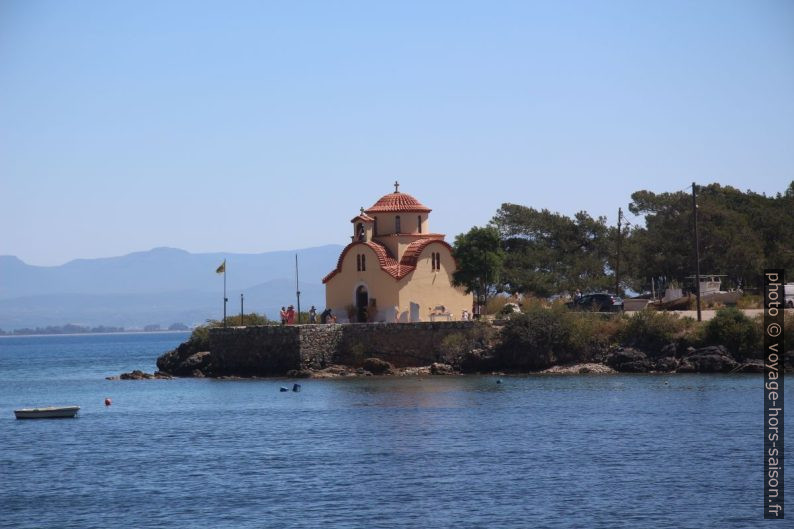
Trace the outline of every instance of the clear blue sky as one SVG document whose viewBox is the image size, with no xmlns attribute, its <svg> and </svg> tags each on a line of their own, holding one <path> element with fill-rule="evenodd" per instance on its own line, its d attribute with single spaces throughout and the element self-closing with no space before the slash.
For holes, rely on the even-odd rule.
<svg viewBox="0 0 794 529">
<path fill-rule="evenodd" d="M 79 257 L 111 256 L 168 245 L 194 251 L 260 252 L 350 241 L 350 217 L 392 189 L 393 180 L 432 209 L 431 229 L 453 236 L 486 223 L 504 201 L 571 214 L 581 209 L 614 220 L 635 190 L 674 191 L 696 182 L 715 182 L 772 194 L 783 190 L 794 177 L 794 2 L 786 0 L 519 2 L 370 2 L 2 1 L 0 13 L 0 254 L 13 254 L 32 264 L 54 265 Z"/>
</svg>

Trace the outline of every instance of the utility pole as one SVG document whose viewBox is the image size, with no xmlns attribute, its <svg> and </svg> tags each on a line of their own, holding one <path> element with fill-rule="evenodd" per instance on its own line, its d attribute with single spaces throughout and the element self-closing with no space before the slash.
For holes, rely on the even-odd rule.
<svg viewBox="0 0 794 529">
<path fill-rule="evenodd" d="M 622 208 L 619 208 L 617 230 L 618 228 L 617 237 L 617 255 L 615 273 L 615 291 L 617 296 L 620 296 L 619 276 L 620 274 L 620 259 L 621 241 L 622 235 L 621 230 L 622 212 Z"/>
<path fill-rule="evenodd" d="M 694 239 L 696 267 L 696 292 L 697 314 L 697 321 L 702 321 L 701 310 L 700 274 L 699 242 L 697 213 L 696 190 L 696 185 L 693 181 L 692 186 L 692 195 L 693 215 Z"/>
<path fill-rule="evenodd" d="M 300 295 L 299 284 L 298 261 L 298 256 L 296 252 L 295 257 L 296 283 L 297 307 L 297 323 L 300 324 L 301 313 L 300 310 Z"/>
<path fill-rule="evenodd" d="M 224 283 L 224 297 L 223 320 L 223 326 L 225 329 L 226 325 L 226 312 L 228 299 L 226 291 L 226 274 L 225 259 L 224 261 L 224 267 L 223 271 Z"/>
<path fill-rule="evenodd" d="M 244 296 L 242 292 L 240 295 L 240 305 L 241 309 L 240 316 L 240 325 L 243 326 L 244 324 Z"/>
</svg>

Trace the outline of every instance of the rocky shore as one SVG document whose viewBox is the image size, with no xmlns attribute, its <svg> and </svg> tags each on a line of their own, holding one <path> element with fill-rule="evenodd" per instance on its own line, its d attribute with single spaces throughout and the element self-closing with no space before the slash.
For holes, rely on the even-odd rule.
<svg viewBox="0 0 794 529">
<path fill-rule="evenodd" d="M 476 322 L 276 326 L 266 325 L 197 329 L 187 341 L 157 358 L 157 373 L 147 374 L 138 371 L 121 375 L 120 379 L 141 379 L 179 377 L 243 378 L 264 377 L 323 378 L 374 376 L 415 376 L 471 374 L 536 374 L 551 375 L 637 373 L 762 373 L 764 369 L 760 319 L 750 320 L 739 311 L 723 309 L 710 321 L 702 323 L 668 314 L 642 311 L 633 315 L 574 314 L 559 308 L 550 310 L 540 309 L 513 316 L 500 325 Z M 781 355 L 785 372 L 794 372 L 794 349 Z"/>
<path fill-rule="evenodd" d="M 610 350 L 597 359 L 582 358 L 575 361 L 550 365 L 541 369 L 518 369 L 500 357 L 495 350 L 483 349 L 474 349 L 444 362 L 434 362 L 425 366 L 397 367 L 387 361 L 373 357 L 366 358 L 354 365 L 332 364 L 321 368 L 293 369 L 274 375 L 295 378 L 316 378 L 321 379 L 347 377 L 386 376 L 418 376 L 490 373 L 501 374 L 534 373 L 548 375 L 599 375 L 623 373 L 762 373 L 765 368 L 761 359 L 735 359 L 724 346 L 691 347 L 679 352 L 673 344 L 658 351 L 650 352 L 628 347 L 617 347 Z M 157 362 L 158 371 L 151 376 L 137 372 L 121 375 L 120 379 L 136 379 L 180 377 L 226 377 L 213 371 L 213 354 L 208 351 L 193 351 L 188 344 L 182 344 L 177 348 L 162 355 Z M 789 351 L 785 357 L 786 372 L 794 372 L 794 351 Z M 238 372 L 237 377 L 256 376 Z"/>
</svg>

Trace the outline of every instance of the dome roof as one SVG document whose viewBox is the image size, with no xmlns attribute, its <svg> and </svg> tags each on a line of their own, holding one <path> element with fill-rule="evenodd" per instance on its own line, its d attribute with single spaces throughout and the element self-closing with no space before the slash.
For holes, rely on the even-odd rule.
<svg viewBox="0 0 794 529">
<path fill-rule="evenodd" d="M 372 206 L 364 211 L 368 214 L 382 212 L 430 212 L 431 209 L 423 205 L 415 198 L 409 194 L 398 192 L 393 192 L 382 197 Z"/>
</svg>

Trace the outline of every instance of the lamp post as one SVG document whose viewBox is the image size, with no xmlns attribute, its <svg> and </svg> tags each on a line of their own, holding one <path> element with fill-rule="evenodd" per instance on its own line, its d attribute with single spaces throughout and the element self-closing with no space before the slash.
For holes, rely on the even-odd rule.
<svg viewBox="0 0 794 529">
<path fill-rule="evenodd" d="M 693 218 L 695 255 L 696 265 L 696 292 L 697 314 L 697 321 L 702 321 L 701 310 L 700 272 L 699 246 L 698 225 L 696 195 L 696 185 L 693 181 L 692 188 Z"/>
</svg>

